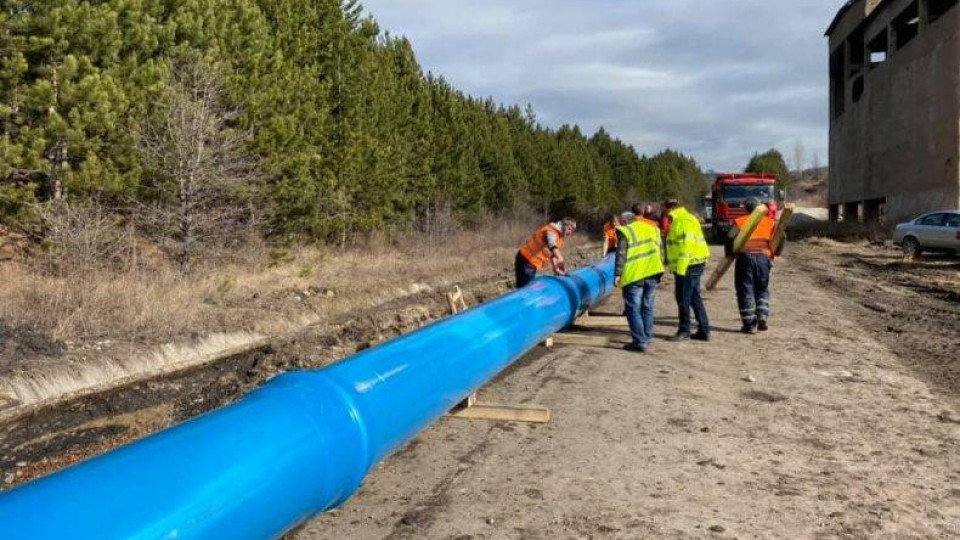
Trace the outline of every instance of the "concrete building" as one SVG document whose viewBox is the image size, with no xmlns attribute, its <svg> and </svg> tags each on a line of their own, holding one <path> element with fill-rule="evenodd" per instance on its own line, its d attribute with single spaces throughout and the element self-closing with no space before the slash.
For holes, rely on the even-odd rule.
<svg viewBox="0 0 960 540">
<path fill-rule="evenodd" d="M 830 168 L 829 199 L 831 220 L 895 222 L 926 211 L 960 208 L 960 11 L 957 0 L 850 0 L 841 8 L 827 31 L 830 50 Z"/>
</svg>

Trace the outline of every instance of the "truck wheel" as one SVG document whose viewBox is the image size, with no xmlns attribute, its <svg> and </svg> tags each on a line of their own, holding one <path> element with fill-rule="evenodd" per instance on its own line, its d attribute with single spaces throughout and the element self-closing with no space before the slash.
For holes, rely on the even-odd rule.
<svg viewBox="0 0 960 540">
<path fill-rule="evenodd" d="M 901 246 L 906 258 L 911 259 L 915 259 L 920 257 L 922 252 L 922 248 L 918 239 L 912 236 L 908 236 L 903 239 Z"/>
</svg>

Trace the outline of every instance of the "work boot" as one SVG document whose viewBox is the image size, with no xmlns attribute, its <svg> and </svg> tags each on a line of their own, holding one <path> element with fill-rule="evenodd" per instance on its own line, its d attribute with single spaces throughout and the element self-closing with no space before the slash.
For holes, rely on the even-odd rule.
<svg viewBox="0 0 960 540">
<path fill-rule="evenodd" d="M 625 345 L 624 344 L 623 349 L 627 351 L 645 353 L 647 349 L 647 347 L 643 345 L 639 345 L 634 343 L 629 343 Z"/>
<path fill-rule="evenodd" d="M 740 331 L 745 334 L 757 334 L 757 323 L 744 323 Z"/>
<path fill-rule="evenodd" d="M 767 331 L 769 327 L 768 326 L 766 319 L 761 318 L 758 320 L 758 324 L 757 329 L 762 332 Z"/>
<path fill-rule="evenodd" d="M 669 338 L 669 341 L 674 342 L 680 342 L 685 341 L 691 338 L 691 334 L 688 332 L 677 332 L 675 335 Z"/>
<path fill-rule="evenodd" d="M 710 342 L 710 334 L 701 330 L 691 336 L 691 339 L 699 341 Z"/>
</svg>

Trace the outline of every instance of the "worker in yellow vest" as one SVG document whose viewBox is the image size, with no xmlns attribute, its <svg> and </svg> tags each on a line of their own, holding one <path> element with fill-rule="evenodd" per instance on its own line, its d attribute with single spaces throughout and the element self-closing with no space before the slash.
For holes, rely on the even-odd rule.
<svg viewBox="0 0 960 540">
<path fill-rule="evenodd" d="M 772 243 L 776 222 L 768 216 L 764 216 L 740 253 L 736 254 L 735 271 L 735 286 L 742 325 L 741 332 L 749 334 L 769 330 L 768 321 L 770 313 L 770 280 L 774 258 L 782 251 L 783 243 L 780 244 L 775 254 L 772 248 Z M 760 203 L 756 198 L 750 198 L 744 203 L 748 214 L 736 219 L 734 225 L 730 230 L 725 249 L 727 255 L 733 255 L 733 241 L 745 226 L 750 216 Z"/>
<path fill-rule="evenodd" d="M 661 239 L 659 230 L 656 224 L 642 218 L 626 220 L 617 230 L 618 237 L 615 267 L 615 285 L 621 288 L 625 306 L 625 313 L 630 329 L 632 341 L 624 346 L 627 351 L 645 352 L 654 334 L 654 306 L 657 288 L 664 271 L 661 254 Z"/>
<path fill-rule="evenodd" d="M 518 289 L 527 285 L 536 277 L 537 272 L 544 270 L 549 262 L 552 266 L 556 275 L 566 275 L 565 261 L 562 254 L 563 241 L 575 233 L 577 225 L 573 219 L 565 218 L 557 223 L 550 223 L 542 227 L 525 243 L 521 245 L 515 258 L 516 285 Z"/>
<path fill-rule="evenodd" d="M 710 256 L 709 247 L 704 236 L 699 219 L 680 205 L 676 200 L 669 200 L 663 205 L 670 219 L 670 224 L 666 239 L 667 262 L 675 277 L 675 295 L 679 311 L 679 329 L 670 341 L 683 341 L 691 338 L 703 341 L 710 341 L 710 329 L 708 316 L 701 294 L 700 282 L 707 262 Z M 691 307 L 698 324 L 698 331 L 691 335 Z"/>
</svg>

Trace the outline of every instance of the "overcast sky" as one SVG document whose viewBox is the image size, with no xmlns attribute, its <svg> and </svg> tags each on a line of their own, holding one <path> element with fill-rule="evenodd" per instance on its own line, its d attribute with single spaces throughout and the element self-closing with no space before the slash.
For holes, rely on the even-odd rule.
<svg viewBox="0 0 960 540">
<path fill-rule="evenodd" d="M 574 122 L 590 134 L 601 125 L 642 153 L 651 154 L 670 146 L 695 157 L 704 169 L 741 170 L 754 152 L 776 146 L 791 161 L 797 141 L 804 143 L 808 165 L 817 153 L 822 164 L 827 162 L 827 47 L 823 33 L 844 0 L 362 0 L 367 11 L 391 34 L 408 36 L 424 69 L 443 76 L 456 87 L 476 96 L 488 96 L 507 104 L 532 104 L 542 122 L 553 127 Z"/>
</svg>

